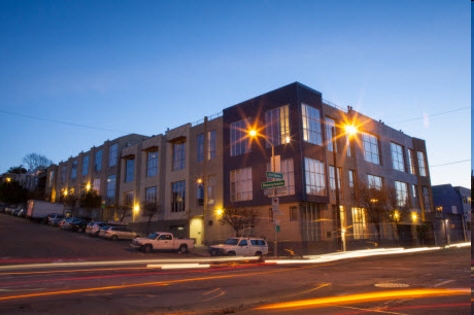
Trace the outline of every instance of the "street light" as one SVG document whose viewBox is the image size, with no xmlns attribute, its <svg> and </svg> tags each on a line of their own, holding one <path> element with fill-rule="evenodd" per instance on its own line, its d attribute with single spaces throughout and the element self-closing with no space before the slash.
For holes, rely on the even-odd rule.
<svg viewBox="0 0 474 315">
<path fill-rule="evenodd" d="M 260 137 L 264 139 L 271 147 L 271 170 L 272 172 L 276 172 L 275 158 L 274 147 L 273 143 L 267 139 L 267 137 L 258 133 L 255 129 L 253 129 L 248 132 L 250 137 L 254 138 L 256 137 Z M 274 231 L 274 257 L 278 257 L 277 238 L 277 221 L 275 217 L 275 213 L 273 213 Z M 274 186 L 272 189 L 272 197 L 276 197 L 276 189 Z"/>
<path fill-rule="evenodd" d="M 337 232 L 336 238 L 337 248 L 340 249 L 341 245 L 344 252 L 346 247 L 345 244 L 345 233 L 342 233 L 342 226 L 340 209 L 339 188 L 338 171 L 337 167 L 336 138 L 336 131 L 335 126 L 332 126 L 332 142 L 333 150 L 334 172 L 335 183 L 336 211 L 336 234 Z"/>
</svg>

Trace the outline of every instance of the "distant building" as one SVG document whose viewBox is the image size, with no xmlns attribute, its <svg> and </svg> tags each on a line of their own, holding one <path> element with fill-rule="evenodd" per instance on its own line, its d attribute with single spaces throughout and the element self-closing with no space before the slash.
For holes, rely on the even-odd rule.
<svg viewBox="0 0 474 315">
<path fill-rule="evenodd" d="M 439 233 L 438 238 L 443 242 L 447 242 L 470 241 L 471 237 L 471 211 L 472 207 L 471 200 L 471 191 L 470 189 L 458 186 L 454 187 L 450 184 L 446 184 L 442 185 L 436 185 L 432 186 L 434 206 L 435 206 L 437 219 L 436 226 L 436 230 Z"/>
</svg>

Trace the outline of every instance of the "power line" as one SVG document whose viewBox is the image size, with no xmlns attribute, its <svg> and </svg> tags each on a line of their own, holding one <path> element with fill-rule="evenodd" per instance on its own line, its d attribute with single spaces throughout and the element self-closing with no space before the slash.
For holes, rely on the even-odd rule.
<svg viewBox="0 0 474 315">
<path fill-rule="evenodd" d="M 64 125 L 78 127 L 87 129 L 91 129 L 105 131 L 117 132 L 119 133 L 126 134 L 129 133 L 121 130 L 120 130 L 105 128 L 94 126 L 93 126 L 71 122 L 64 121 L 41 117 L 12 112 L 1 109 L 0 108 L 0 112 L 11 115 L 41 121 L 46 121 Z"/>
<path fill-rule="evenodd" d="M 467 107 L 463 107 L 459 108 L 450 110 L 443 112 L 432 114 L 425 117 L 421 117 L 413 118 L 408 119 L 399 121 L 389 122 L 389 124 L 395 124 L 413 121 L 426 119 L 424 118 L 429 117 L 433 117 L 443 115 L 449 113 L 460 111 L 472 108 L 469 106 L 465 106 Z"/>
<path fill-rule="evenodd" d="M 472 161 L 470 160 L 472 159 L 464 159 L 466 160 L 461 160 L 457 161 L 449 162 L 441 164 L 434 165 L 430 165 L 431 169 L 433 167 L 437 167 L 450 165 L 463 163 L 468 162 Z"/>
</svg>

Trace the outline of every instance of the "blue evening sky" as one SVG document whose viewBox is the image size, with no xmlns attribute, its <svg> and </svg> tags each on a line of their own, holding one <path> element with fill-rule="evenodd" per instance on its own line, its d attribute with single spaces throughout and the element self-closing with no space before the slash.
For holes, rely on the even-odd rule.
<svg viewBox="0 0 474 315">
<path fill-rule="evenodd" d="M 323 98 L 345 108 L 349 105 L 361 113 L 414 137 L 426 140 L 433 185 L 449 183 L 470 188 L 471 162 L 471 5 L 469 1 L 421 0 L 374 1 L 368 0 L 302 0 L 182 1 L 34 0 L 1 0 L 0 5 L 0 103 L 1 137 L 0 174 L 21 163 L 26 154 L 39 153 L 58 163 L 104 142 L 132 132 L 150 136 L 219 113 L 225 108 L 293 82 L 298 81 L 322 93 Z"/>
</svg>

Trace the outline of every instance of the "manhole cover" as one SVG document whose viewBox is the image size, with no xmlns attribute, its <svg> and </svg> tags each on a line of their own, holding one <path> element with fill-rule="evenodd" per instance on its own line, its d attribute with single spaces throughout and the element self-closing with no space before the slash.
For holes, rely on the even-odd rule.
<svg viewBox="0 0 474 315">
<path fill-rule="evenodd" d="M 375 284 L 376 287 L 391 288 L 402 288 L 409 287 L 409 285 L 408 284 L 400 283 L 379 283 Z"/>
</svg>

